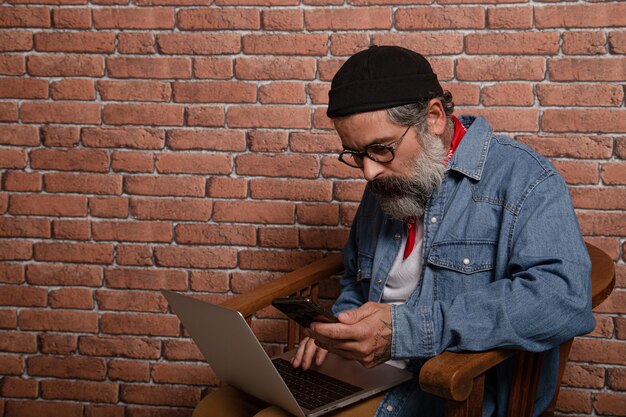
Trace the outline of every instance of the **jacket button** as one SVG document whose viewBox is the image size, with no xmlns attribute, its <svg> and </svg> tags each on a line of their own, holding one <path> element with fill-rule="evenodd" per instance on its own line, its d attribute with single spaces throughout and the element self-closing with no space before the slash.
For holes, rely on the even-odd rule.
<svg viewBox="0 0 626 417">
<path fill-rule="evenodd" d="M 469 265 L 470 263 L 470 259 L 468 258 L 464 258 L 462 262 L 463 262 L 464 265 Z"/>
<path fill-rule="evenodd" d="M 395 239 L 398 240 L 401 238 L 401 234 L 400 233 L 396 233 L 394 236 Z"/>
<path fill-rule="evenodd" d="M 386 406 L 386 410 L 389 412 L 392 412 L 393 410 L 393 406 L 389 404 Z"/>
<path fill-rule="evenodd" d="M 437 218 L 433 216 L 432 218 L 431 216 L 430 222 L 433 224 L 437 223 Z"/>
<path fill-rule="evenodd" d="M 380 279 L 377 279 L 376 282 L 377 285 L 380 285 L 384 282 Z"/>
</svg>

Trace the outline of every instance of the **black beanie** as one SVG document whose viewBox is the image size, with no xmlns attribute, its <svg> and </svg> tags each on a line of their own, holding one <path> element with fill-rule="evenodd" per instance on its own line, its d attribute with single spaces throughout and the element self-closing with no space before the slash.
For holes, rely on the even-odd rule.
<svg viewBox="0 0 626 417">
<path fill-rule="evenodd" d="M 333 78 L 329 95 L 329 103 L 326 115 L 331 118 L 350 115 L 356 113 L 376 110 L 414 103 L 421 99 L 434 97 L 441 94 L 443 90 L 427 60 L 420 54 L 399 46 L 373 46 L 351 56 L 342 66 Z"/>
</svg>

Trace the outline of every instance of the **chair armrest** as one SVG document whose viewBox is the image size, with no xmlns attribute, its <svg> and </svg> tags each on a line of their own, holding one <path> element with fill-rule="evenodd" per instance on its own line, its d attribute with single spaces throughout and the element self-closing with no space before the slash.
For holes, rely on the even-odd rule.
<svg viewBox="0 0 626 417">
<path fill-rule="evenodd" d="M 472 391 L 474 379 L 505 360 L 515 354 L 514 350 L 497 349 L 485 352 L 467 352 L 463 353 L 445 352 L 427 361 L 421 369 L 419 377 L 420 387 L 426 392 L 451 400 L 460 401 L 467 399 Z"/>
<path fill-rule="evenodd" d="M 310 286 L 316 284 L 325 279 L 342 271 L 343 265 L 341 254 L 337 253 L 333 253 L 328 256 L 289 273 L 268 283 L 255 288 L 252 290 L 227 300 L 222 305 L 239 311 L 244 317 L 248 317 L 252 315 L 257 311 L 270 305 L 273 299 L 277 297 L 286 297 Z"/>
</svg>

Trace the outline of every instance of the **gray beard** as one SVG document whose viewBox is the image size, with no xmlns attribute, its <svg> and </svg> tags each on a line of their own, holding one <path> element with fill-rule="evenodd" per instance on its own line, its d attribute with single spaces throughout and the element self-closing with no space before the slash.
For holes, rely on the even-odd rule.
<svg viewBox="0 0 626 417">
<path fill-rule="evenodd" d="M 370 188 L 377 197 L 383 212 L 394 219 L 403 220 L 411 216 L 422 217 L 429 198 L 442 182 L 444 169 L 443 164 L 445 152 L 441 139 L 437 136 L 426 133 L 420 135 L 422 151 L 413 162 L 412 175 L 408 178 L 396 176 L 377 179 L 370 182 Z"/>
</svg>

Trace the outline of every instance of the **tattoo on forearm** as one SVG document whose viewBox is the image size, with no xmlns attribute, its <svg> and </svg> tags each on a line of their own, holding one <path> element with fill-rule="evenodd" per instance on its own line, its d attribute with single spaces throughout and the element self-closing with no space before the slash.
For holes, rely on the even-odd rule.
<svg viewBox="0 0 626 417">
<path fill-rule="evenodd" d="M 377 364 L 383 363 L 391 359 L 392 332 L 392 323 L 381 320 L 383 324 L 376 336 L 376 343 L 381 337 L 387 341 L 384 347 L 382 352 L 376 352 L 374 355 L 374 363 Z M 388 334 L 382 334 L 385 330 L 389 330 L 391 332 Z"/>
</svg>

